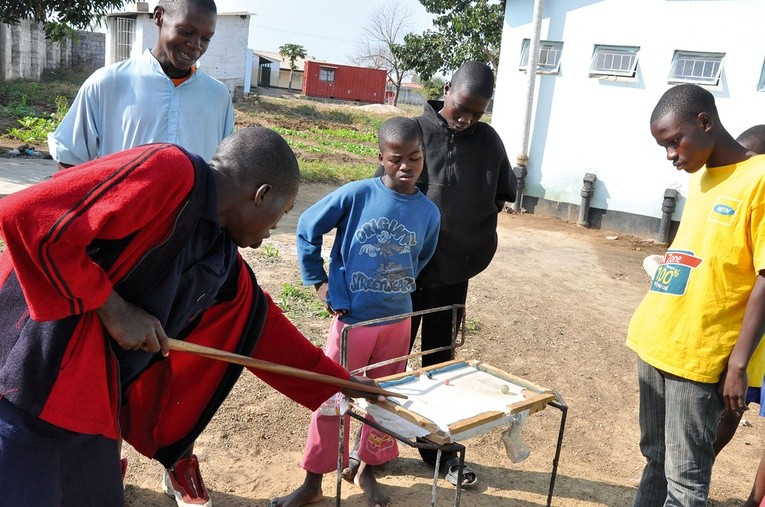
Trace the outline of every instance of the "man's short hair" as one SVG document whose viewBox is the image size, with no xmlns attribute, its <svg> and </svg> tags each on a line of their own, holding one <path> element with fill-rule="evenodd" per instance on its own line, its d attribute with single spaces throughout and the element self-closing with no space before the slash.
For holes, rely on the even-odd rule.
<svg viewBox="0 0 765 507">
<path fill-rule="evenodd" d="M 686 121 L 692 121 L 696 119 L 700 113 L 704 112 L 714 118 L 718 118 L 718 114 L 713 95 L 707 90 L 697 85 L 691 84 L 682 84 L 669 89 L 662 96 L 655 107 L 652 113 L 650 122 L 652 124 L 670 114 L 674 114 L 682 119 Z"/>
<path fill-rule="evenodd" d="M 417 141 L 421 147 L 423 143 L 422 136 L 422 132 L 419 126 L 415 120 L 411 118 L 401 117 L 394 117 L 385 121 L 380 127 L 378 131 L 378 146 L 381 152 L 384 144 L 388 142 Z"/>
<path fill-rule="evenodd" d="M 765 124 L 760 124 L 749 128 L 740 134 L 736 139 L 737 142 L 749 150 L 759 154 L 765 154 Z"/>
<path fill-rule="evenodd" d="M 167 12 L 173 12 L 182 8 L 192 5 L 206 9 L 211 12 L 217 14 L 217 7 L 214 0 L 159 0 L 158 6 L 163 8 Z"/>
<path fill-rule="evenodd" d="M 475 95 L 488 100 L 492 97 L 494 90 L 494 77 L 492 69 L 487 64 L 477 61 L 469 61 L 462 64 L 453 75 L 450 81 L 451 90 L 465 92 L 471 95 Z"/>
<path fill-rule="evenodd" d="M 271 184 L 275 192 L 291 194 L 296 194 L 299 186 L 300 174 L 296 156 L 283 137 L 274 131 L 263 127 L 250 127 L 237 130 L 221 142 L 211 162 L 212 166 L 223 174 L 234 179 L 238 184 L 251 187 L 254 191 L 261 184 Z"/>
</svg>

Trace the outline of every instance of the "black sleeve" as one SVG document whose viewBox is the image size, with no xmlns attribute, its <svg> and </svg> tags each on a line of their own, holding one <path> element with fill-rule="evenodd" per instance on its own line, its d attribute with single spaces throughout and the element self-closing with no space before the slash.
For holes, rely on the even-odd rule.
<svg viewBox="0 0 765 507">
<path fill-rule="evenodd" d="M 504 154 L 501 161 L 498 178 L 497 192 L 495 198 L 499 210 L 503 208 L 505 202 L 514 202 L 516 198 L 517 188 L 518 184 L 517 179 L 500 139 L 500 148 Z"/>
</svg>

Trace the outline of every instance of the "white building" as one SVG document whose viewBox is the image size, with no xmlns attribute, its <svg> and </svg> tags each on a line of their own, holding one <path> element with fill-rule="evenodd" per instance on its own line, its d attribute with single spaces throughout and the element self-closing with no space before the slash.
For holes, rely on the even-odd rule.
<svg viewBox="0 0 765 507">
<path fill-rule="evenodd" d="M 227 85 L 232 95 L 237 87 L 243 88 L 245 93 L 249 92 L 252 58 L 252 52 L 247 48 L 249 35 L 250 14 L 245 12 L 218 13 L 215 34 L 205 54 L 198 63 L 200 69 Z M 127 11 L 110 14 L 107 21 L 106 48 L 106 65 L 139 55 L 154 46 L 158 38 L 158 29 L 152 18 L 154 5 L 150 6 L 146 1 L 127 5 Z"/>
<path fill-rule="evenodd" d="M 536 78 L 527 139 L 523 134 L 529 84 L 522 57 L 534 35 L 534 0 L 508 0 L 507 4 L 492 123 L 502 137 L 511 160 L 525 152 L 528 156 L 523 205 L 530 212 L 553 214 L 575 222 L 578 213 L 585 173 L 597 175 L 589 218 L 592 226 L 654 238 L 658 230 L 665 189 L 678 189 L 680 197 L 672 220 L 679 221 L 687 188 L 687 175 L 674 169 L 649 133 L 649 117 L 661 94 L 675 84 L 685 82 L 701 84 L 714 94 L 723 124 L 734 137 L 751 126 L 765 122 L 764 46 L 760 37 L 765 8 L 763 0 L 541 0 L 539 70 Z"/>
<path fill-rule="evenodd" d="M 253 85 L 266 88 L 273 87 L 289 89 L 295 90 L 298 93 L 302 91 L 305 59 L 299 57 L 295 61 L 295 70 L 291 72 L 290 62 L 287 58 L 282 56 L 277 52 L 272 52 L 261 50 L 253 50 L 254 60 L 252 71 L 252 81 Z M 292 82 L 290 86 L 290 77 L 292 74 Z"/>
</svg>

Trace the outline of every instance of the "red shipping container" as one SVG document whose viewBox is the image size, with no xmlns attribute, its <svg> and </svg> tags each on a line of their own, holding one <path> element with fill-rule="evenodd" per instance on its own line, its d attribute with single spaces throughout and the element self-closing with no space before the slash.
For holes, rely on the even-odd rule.
<svg viewBox="0 0 765 507">
<path fill-rule="evenodd" d="M 385 98 L 385 91 L 387 75 L 385 70 L 333 64 L 313 61 L 306 61 L 304 65 L 303 86 L 303 95 L 311 97 L 317 97 L 351 101 L 357 101 L 373 103 L 383 103 Z"/>
</svg>

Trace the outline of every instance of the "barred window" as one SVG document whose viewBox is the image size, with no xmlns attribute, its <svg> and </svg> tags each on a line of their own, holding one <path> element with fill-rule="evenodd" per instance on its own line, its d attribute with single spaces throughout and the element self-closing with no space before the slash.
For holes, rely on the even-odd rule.
<svg viewBox="0 0 765 507">
<path fill-rule="evenodd" d="M 676 50 L 673 59 L 669 79 L 669 84 L 686 83 L 690 83 L 716 86 L 719 82 L 723 63 L 724 53 L 711 53 L 684 51 Z"/>
<path fill-rule="evenodd" d="M 592 58 L 589 75 L 592 77 L 615 76 L 620 77 L 635 77 L 638 60 L 639 47 L 629 46 L 595 45 Z"/>
<path fill-rule="evenodd" d="M 115 21 L 114 42 L 114 49 L 115 63 L 130 58 L 131 49 L 135 31 L 135 19 L 122 17 L 117 17 Z"/>
<path fill-rule="evenodd" d="M 549 41 L 539 40 L 539 56 L 537 60 L 537 73 L 550 74 L 555 74 L 559 73 L 563 42 L 557 41 Z M 523 39 L 519 70 L 527 70 L 528 55 L 530 39 Z"/>
<path fill-rule="evenodd" d="M 758 91 L 765 91 L 765 62 L 764 62 L 762 67 L 760 79 L 758 85 Z"/>
</svg>

